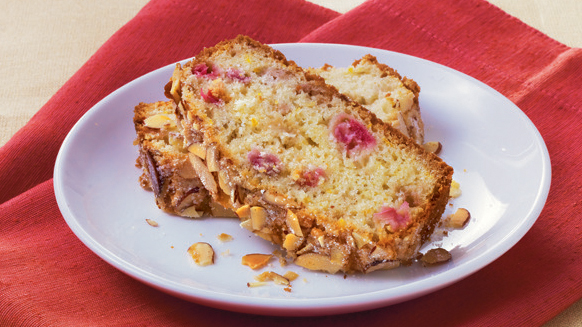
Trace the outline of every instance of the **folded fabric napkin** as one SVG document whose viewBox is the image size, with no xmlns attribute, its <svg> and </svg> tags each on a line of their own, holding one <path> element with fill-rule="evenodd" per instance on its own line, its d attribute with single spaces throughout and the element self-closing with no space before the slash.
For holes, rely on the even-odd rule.
<svg viewBox="0 0 582 327">
<path fill-rule="evenodd" d="M 344 15 L 298 0 L 271 0 L 194 2 L 185 0 L 153 0 L 111 38 L 0 151 L 0 325 L 53 326 L 103 325 L 208 326 L 231 325 L 336 326 L 432 325 L 463 326 L 538 325 L 550 319 L 582 296 L 581 228 L 582 160 L 582 94 L 577 90 L 581 82 L 582 50 L 567 47 L 552 40 L 482 0 L 400 1 L 369 1 Z M 446 65 L 475 77 L 496 89 L 517 104 L 534 123 L 544 138 L 552 160 L 553 181 L 546 206 L 538 220 L 521 241 L 502 257 L 475 274 L 447 288 L 411 301 L 375 310 L 337 316 L 284 319 L 227 312 L 184 301 L 163 293 L 130 278 L 104 262 L 81 243 L 64 222 L 56 203 L 51 179 L 56 155 L 65 136 L 77 120 L 99 100 L 126 83 L 152 70 L 193 55 L 203 48 L 238 34 L 246 34 L 265 43 L 300 42 L 333 42 L 381 48 L 413 55 Z"/>
</svg>

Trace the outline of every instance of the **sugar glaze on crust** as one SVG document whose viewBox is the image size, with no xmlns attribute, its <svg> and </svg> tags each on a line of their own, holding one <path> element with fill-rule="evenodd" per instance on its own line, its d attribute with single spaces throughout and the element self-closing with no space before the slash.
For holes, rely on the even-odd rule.
<svg viewBox="0 0 582 327">
<path fill-rule="evenodd" d="M 427 241 L 443 212 L 447 202 L 453 170 L 438 157 L 425 151 L 422 147 L 328 84 L 319 76 L 306 72 L 279 52 L 244 35 L 206 49 L 182 67 L 178 64 L 166 89 L 166 95 L 176 103 L 176 119 L 189 149 L 196 149 L 188 156 L 203 185 L 215 201 L 237 212 L 243 226 L 262 238 L 282 246 L 295 263 L 308 269 L 330 272 L 369 272 L 380 269 L 390 269 L 413 260 L 422 244 Z"/>
</svg>

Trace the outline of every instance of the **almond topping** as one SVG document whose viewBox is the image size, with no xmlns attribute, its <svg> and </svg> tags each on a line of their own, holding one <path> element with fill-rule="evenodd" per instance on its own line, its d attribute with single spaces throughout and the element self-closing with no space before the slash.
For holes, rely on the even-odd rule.
<svg viewBox="0 0 582 327">
<path fill-rule="evenodd" d="M 214 178 L 206 166 L 199 157 L 192 153 L 189 154 L 189 159 L 193 167 L 204 186 L 210 193 L 215 194 L 217 193 L 217 186 Z"/>
<path fill-rule="evenodd" d="M 464 228 L 470 219 L 470 213 L 467 209 L 463 208 L 459 208 L 456 212 L 447 216 L 447 225 L 448 227 L 457 228 Z"/>
<path fill-rule="evenodd" d="M 214 172 L 219 171 L 219 168 L 217 155 L 217 151 L 215 146 L 209 146 L 206 152 L 206 162 L 208 169 L 210 172 Z"/>
<path fill-rule="evenodd" d="M 188 148 L 189 153 L 193 153 L 199 157 L 203 160 L 207 159 L 206 158 L 206 149 L 203 145 L 198 143 L 193 143 L 195 144 L 191 144 Z"/>
<path fill-rule="evenodd" d="M 294 234 L 298 236 L 303 237 L 303 233 L 300 226 L 299 221 L 295 213 L 294 214 L 291 210 L 287 210 L 286 221 L 288 226 Z"/>
<path fill-rule="evenodd" d="M 212 247 L 210 244 L 203 242 L 197 242 L 192 245 L 188 248 L 188 252 L 191 256 L 196 264 L 200 266 L 205 266 L 210 265 L 214 263 L 214 252 Z"/>
<path fill-rule="evenodd" d="M 267 213 L 265 209 L 261 207 L 257 206 L 254 206 L 250 208 L 250 214 L 253 230 L 260 230 L 266 223 Z"/>
<path fill-rule="evenodd" d="M 295 235 L 296 234 L 287 234 L 284 241 L 283 246 L 286 250 L 290 251 L 294 251 L 295 250 L 302 244 L 303 240 L 303 238 Z"/>
<path fill-rule="evenodd" d="M 227 242 L 232 241 L 233 237 L 231 235 L 224 233 L 220 233 L 217 238 L 222 242 Z"/>
<path fill-rule="evenodd" d="M 441 264 L 447 262 L 451 260 L 451 254 L 446 250 L 442 248 L 434 248 L 436 249 L 431 249 L 424 254 L 421 258 L 420 261 L 422 262 L 423 266 L 431 266 Z"/>
<path fill-rule="evenodd" d="M 281 285 L 289 285 L 290 283 L 288 279 L 274 272 L 270 271 L 266 271 L 257 276 L 255 276 L 255 279 L 260 282 L 272 281 L 276 284 Z"/>
<path fill-rule="evenodd" d="M 343 266 L 337 262 L 332 262 L 329 257 L 321 254 L 313 253 L 305 253 L 307 254 L 300 255 L 295 261 L 296 264 L 307 269 L 312 270 L 316 270 L 325 271 L 333 274 L 339 271 Z"/>
<path fill-rule="evenodd" d="M 171 94 L 175 102 L 178 103 L 180 102 L 180 96 L 179 92 L 180 86 L 180 81 L 179 77 L 181 73 L 181 66 L 178 62 L 175 68 L 171 79 L 172 81 L 172 85 L 170 90 L 170 94 Z"/>
<path fill-rule="evenodd" d="M 252 269 L 254 270 L 262 268 L 267 265 L 270 260 L 273 256 L 274 255 L 266 254 L 260 254 L 256 253 L 254 254 L 248 254 L 242 257 L 241 263 L 244 265 L 248 266 Z"/>
<path fill-rule="evenodd" d="M 454 180 L 451 183 L 451 185 L 449 195 L 451 198 L 455 198 L 459 197 L 462 193 L 460 186 L 460 184 Z"/>
<path fill-rule="evenodd" d="M 201 215 L 201 213 L 197 211 L 195 206 L 192 206 L 185 209 L 181 212 L 180 211 L 180 216 L 192 218 L 199 218 Z"/>
<path fill-rule="evenodd" d="M 440 142 L 436 141 L 431 141 L 424 144 L 423 143 L 423 148 L 428 152 L 433 153 L 438 155 L 440 152 L 442 148 L 442 144 Z"/>
<path fill-rule="evenodd" d="M 149 225 L 153 227 L 157 227 L 159 226 L 157 222 L 154 220 L 150 219 L 146 219 L 146 221 Z"/>
<path fill-rule="evenodd" d="M 175 127 L 176 125 L 175 121 L 169 116 L 165 114 L 158 114 L 148 117 L 144 120 L 144 126 L 151 128 L 158 129 L 165 127 Z"/>
<path fill-rule="evenodd" d="M 244 205 L 236 209 L 236 214 L 237 214 L 239 218 L 250 218 L 250 205 Z"/>
</svg>

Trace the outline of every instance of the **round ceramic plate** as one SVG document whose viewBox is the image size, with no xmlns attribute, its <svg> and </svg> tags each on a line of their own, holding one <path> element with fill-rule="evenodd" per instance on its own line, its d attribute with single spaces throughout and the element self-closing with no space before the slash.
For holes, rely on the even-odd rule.
<svg viewBox="0 0 582 327">
<path fill-rule="evenodd" d="M 477 271 L 499 257 L 520 240 L 536 220 L 544 205 L 550 185 L 550 161 L 544 142 L 534 125 L 518 107 L 493 89 L 474 79 L 449 68 L 418 58 L 382 50 L 344 45 L 316 44 L 281 44 L 273 46 L 303 67 L 318 67 L 326 63 L 336 66 L 347 66 L 368 52 L 398 71 L 402 75 L 414 79 L 421 87 L 420 103 L 426 131 L 426 140 L 439 140 L 443 145 L 442 158 L 455 169 L 454 179 L 461 184 L 462 195 L 453 201 L 446 214 L 462 206 L 471 212 L 471 221 L 464 229 L 451 232 L 448 237 L 428 243 L 422 251 L 441 245 L 453 254 L 452 262 L 429 268 L 417 265 L 363 275 L 333 275 L 305 270 L 292 264 L 283 267 L 276 261 L 256 272 L 241 264 L 241 256 L 251 253 L 271 253 L 275 247 L 240 227 L 236 218 L 187 219 L 166 214 L 156 207 L 153 194 L 141 188 L 138 179 L 141 172 L 134 166 L 138 153 L 134 144 L 133 109 L 138 103 L 164 100 L 163 87 L 171 76 L 174 65 L 167 66 L 139 78 L 116 91 L 98 103 L 81 118 L 66 138 L 58 155 L 54 175 L 55 192 L 59 207 L 67 223 L 79 239 L 96 254 L 116 268 L 149 285 L 189 301 L 228 310 L 267 315 L 320 315 L 352 312 L 386 306 L 421 296 L 449 285 Z M 300 276 L 291 283 L 291 293 L 272 283 L 259 287 L 247 287 L 257 274 L 267 270 L 282 274 L 292 270 Z M 188 246 L 200 241 L 211 243 L 217 254 L 214 266 L 198 267 L 187 254 Z M 234 236 L 231 242 L 220 242 L 217 237 L 221 232 Z M 158 228 L 145 223 L 148 218 L 158 222 Z"/>
</svg>

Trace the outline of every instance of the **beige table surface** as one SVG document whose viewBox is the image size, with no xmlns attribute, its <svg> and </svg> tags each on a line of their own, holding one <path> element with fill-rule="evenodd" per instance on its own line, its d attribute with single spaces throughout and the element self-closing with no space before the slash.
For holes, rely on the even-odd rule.
<svg viewBox="0 0 582 327">
<path fill-rule="evenodd" d="M 55 1 L 37 0 L 3 0 L 0 12 L 0 101 L 3 105 L 0 109 L 0 146 L 4 144 L 15 134 L 89 58 L 110 36 L 132 18 L 149 0 L 59 0 Z M 582 0 L 488 0 L 493 4 L 558 41 L 572 47 L 582 47 Z M 582 299 L 545 325 L 547 326 L 582 326 Z M 311 0 L 315 3 L 343 13 L 363 2 L 363 0 Z"/>
</svg>

